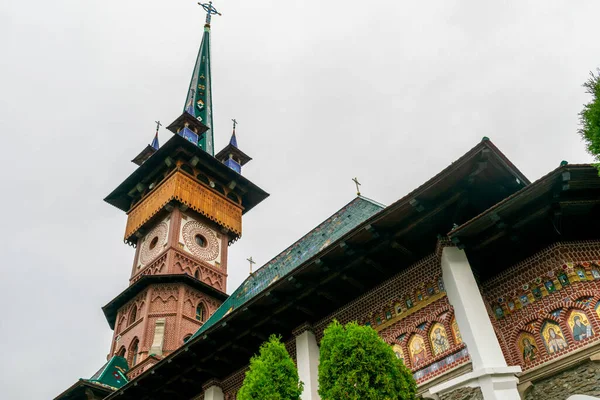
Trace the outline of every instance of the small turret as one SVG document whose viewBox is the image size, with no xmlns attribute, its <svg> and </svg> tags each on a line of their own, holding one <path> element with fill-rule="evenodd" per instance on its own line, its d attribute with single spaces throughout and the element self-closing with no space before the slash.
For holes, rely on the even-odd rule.
<svg viewBox="0 0 600 400">
<path fill-rule="evenodd" d="M 214 157 L 231 169 L 241 174 L 241 167 L 251 160 L 252 158 L 247 155 L 238 148 L 237 140 L 236 135 L 236 129 L 237 121 L 234 119 L 232 119 L 233 123 L 233 132 L 229 144 Z"/>
</svg>

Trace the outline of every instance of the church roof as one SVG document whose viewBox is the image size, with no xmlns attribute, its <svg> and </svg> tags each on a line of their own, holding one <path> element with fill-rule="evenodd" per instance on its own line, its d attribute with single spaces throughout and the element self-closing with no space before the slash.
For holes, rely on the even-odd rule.
<svg viewBox="0 0 600 400">
<path fill-rule="evenodd" d="M 194 337 L 199 335 L 230 312 L 238 308 L 255 296 L 263 291 L 272 284 L 318 253 L 330 244 L 366 220 L 384 209 L 383 205 L 361 196 L 358 196 L 330 217 L 250 275 L 216 311 L 196 333 Z"/>
<path fill-rule="evenodd" d="M 90 390 L 101 398 L 118 389 L 125 385 L 128 381 L 126 374 L 129 369 L 127 362 L 123 357 L 117 356 L 113 356 L 110 360 L 105 363 L 90 379 L 80 379 L 74 384 L 54 399 L 57 400 L 82 400 L 88 398 L 86 391 Z"/>
<path fill-rule="evenodd" d="M 126 375 L 126 373 L 129 369 L 127 362 L 122 356 L 113 356 L 110 360 L 93 375 L 88 381 L 110 387 L 116 389 L 120 388 L 128 382 Z"/>
</svg>

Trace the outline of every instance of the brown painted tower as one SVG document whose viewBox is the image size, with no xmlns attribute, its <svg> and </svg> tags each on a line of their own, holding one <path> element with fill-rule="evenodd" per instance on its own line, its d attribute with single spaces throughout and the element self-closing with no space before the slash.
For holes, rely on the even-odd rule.
<svg viewBox="0 0 600 400">
<path fill-rule="evenodd" d="M 242 215 L 267 197 L 267 193 L 242 176 L 240 165 L 231 165 L 229 158 L 217 159 L 206 145 L 212 142 L 212 130 L 204 122 L 209 114 L 212 126 L 212 110 L 210 88 L 209 27 L 207 23 L 190 88 L 192 101 L 187 101 L 183 114 L 167 128 L 175 134 L 160 148 L 157 138 L 132 161 L 140 166 L 104 200 L 126 212 L 128 217 L 124 238 L 125 242 L 136 248 L 128 287 L 103 308 L 110 327 L 115 330 L 109 356 L 120 355 L 125 357 L 130 367 L 129 378 L 135 377 L 183 344 L 226 299 L 228 245 L 237 240 L 242 234 Z"/>
</svg>

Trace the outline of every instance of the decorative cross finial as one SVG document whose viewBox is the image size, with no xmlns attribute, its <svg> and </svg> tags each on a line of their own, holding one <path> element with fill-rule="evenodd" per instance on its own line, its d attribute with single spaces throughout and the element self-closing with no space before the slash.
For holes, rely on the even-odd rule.
<svg viewBox="0 0 600 400">
<path fill-rule="evenodd" d="M 357 195 L 359 196 L 361 195 L 359 187 L 362 184 L 358 181 L 357 177 L 356 177 L 352 179 L 356 185 Z"/>
<path fill-rule="evenodd" d="M 221 16 L 222 14 L 218 12 L 214 6 L 212 5 L 212 1 L 207 2 L 209 3 L 202 3 L 198 2 L 198 6 L 199 4 L 207 13 L 206 20 L 206 24 L 210 25 L 211 21 L 211 16 L 214 14 Z"/>
<path fill-rule="evenodd" d="M 236 127 L 238 123 L 236 119 L 232 119 L 233 125 L 233 131 L 235 132 Z"/>
<path fill-rule="evenodd" d="M 156 125 L 157 124 L 156 128 L 156 132 L 157 134 L 159 130 L 162 125 L 160 121 L 155 121 Z"/>
<path fill-rule="evenodd" d="M 250 264 L 250 275 L 252 274 L 253 264 L 257 264 L 256 263 L 252 258 L 252 257 L 248 258 L 247 260 Z"/>
</svg>

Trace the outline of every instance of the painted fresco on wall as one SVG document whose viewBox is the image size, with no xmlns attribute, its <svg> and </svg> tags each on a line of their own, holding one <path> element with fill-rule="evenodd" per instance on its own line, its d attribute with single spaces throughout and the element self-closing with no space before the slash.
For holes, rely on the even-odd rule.
<svg viewBox="0 0 600 400">
<path fill-rule="evenodd" d="M 434 356 L 444 352 L 450 348 L 445 328 L 441 324 L 437 323 L 432 326 L 430 333 L 430 340 L 433 350 Z"/>
<path fill-rule="evenodd" d="M 401 346 L 397 344 L 394 344 L 392 348 L 397 358 L 403 361 L 404 363 L 404 354 Z"/>
<path fill-rule="evenodd" d="M 460 344 L 463 342 L 461 334 L 457 323 L 456 318 L 453 318 L 451 325 L 452 331 L 453 331 L 454 339 L 456 344 Z"/>
<path fill-rule="evenodd" d="M 419 335 L 414 335 L 411 339 L 409 343 L 409 349 L 411 357 L 411 361 L 414 368 L 416 368 L 425 362 L 427 356 L 424 339 Z"/>
<path fill-rule="evenodd" d="M 544 344 L 549 354 L 554 354 L 560 352 L 568 347 L 568 343 L 565 339 L 565 337 L 560 328 L 557 324 L 553 322 L 547 321 L 543 326 L 541 333 Z"/>
<path fill-rule="evenodd" d="M 571 332 L 575 341 L 580 341 L 593 336 L 593 332 L 592 327 L 585 313 L 578 311 L 572 311 L 568 319 L 568 324 L 571 330 Z"/>
<path fill-rule="evenodd" d="M 527 333 L 522 333 L 519 337 L 518 342 L 518 346 L 524 362 L 526 363 L 534 361 L 538 356 L 538 350 L 535 344 L 535 338 L 531 334 Z"/>
<path fill-rule="evenodd" d="M 600 317 L 600 302 L 598 302 L 595 308 L 596 310 L 596 314 L 597 312 L 598 317 Z"/>
</svg>

